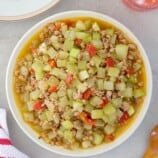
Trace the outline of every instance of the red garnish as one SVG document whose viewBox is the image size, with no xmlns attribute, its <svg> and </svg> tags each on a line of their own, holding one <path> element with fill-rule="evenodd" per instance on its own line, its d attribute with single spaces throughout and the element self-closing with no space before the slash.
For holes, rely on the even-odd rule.
<svg viewBox="0 0 158 158">
<path fill-rule="evenodd" d="M 52 67 L 50 68 L 54 68 L 56 65 L 56 64 L 55 60 L 52 59 L 48 61 L 48 64 Z"/>
<path fill-rule="evenodd" d="M 95 120 L 94 120 L 88 115 L 89 114 L 85 112 L 81 112 L 80 114 L 79 112 L 78 118 L 84 122 L 85 124 L 89 124 L 90 125 L 95 126 L 96 123 Z"/>
<path fill-rule="evenodd" d="M 33 106 L 33 110 L 38 111 L 44 108 L 45 107 L 41 105 L 44 103 L 40 100 L 39 100 L 35 102 Z"/>
<path fill-rule="evenodd" d="M 66 82 L 68 85 L 71 84 L 71 83 L 73 79 L 73 75 L 71 74 L 69 74 L 66 79 Z"/>
<path fill-rule="evenodd" d="M 33 68 L 30 68 L 29 71 L 30 74 L 34 74 L 35 72 Z"/>
<path fill-rule="evenodd" d="M 57 86 L 51 86 L 48 90 L 49 94 L 50 93 L 57 91 Z"/>
<path fill-rule="evenodd" d="M 115 63 L 113 59 L 114 58 L 109 57 L 105 59 L 105 62 L 108 67 L 114 67 Z"/>
<path fill-rule="evenodd" d="M 107 134 L 107 138 L 109 141 L 113 141 L 115 138 L 116 137 L 112 134 L 108 135 Z"/>
<path fill-rule="evenodd" d="M 88 100 L 90 97 L 92 93 L 91 89 L 89 88 L 83 93 L 82 97 L 84 100 Z"/>
<path fill-rule="evenodd" d="M 104 96 L 103 101 L 100 105 L 100 108 L 104 108 L 104 105 L 105 107 L 108 103 L 109 102 L 107 97 L 105 97 Z"/>
<path fill-rule="evenodd" d="M 132 75 L 133 73 L 133 71 L 131 67 L 127 67 L 127 69 L 125 70 L 128 75 Z"/>
<path fill-rule="evenodd" d="M 82 41 L 82 39 L 75 39 L 74 43 L 75 41 L 75 45 L 80 46 L 80 45 Z"/>
<path fill-rule="evenodd" d="M 95 56 L 96 54 L 96 50 L 95 46 L 94 46 L 91 44 L 87 44 L 87 45 L 86 49 L 91 57 Z"/>
<path fill-rule="evenodd" d="M 129 118 L 129 114 L 125 111 L 121 117 L 119 121 L 120 124 L 121 122 L 121 124 L 126 122 Z"/>
<path fill-rule="evenodd" d="M 51 74 L 49 72 L 45 74 L 45 77 L 49 79 L 51 76 Z"/>
<path fill-rule="evenodd" d="M 37 54 L 38 53 L 38 49 L 36 48 L 31 48 L 31 52 L 35 54 Z"/>
<path fill-rule="evenodd" d="M 65 22 L 68 26 L 69 27 L 74 26 L 74 22 L 70 20 L 66 20 Z"/>
<path fill-rule="evenodd" d="M 58 22 L 54 24 L 56 25 L 55 26 L 56 30 L 58 30 L 58 32 L 61 28 L 61 24 L 62 23 Z"/>
</svg>

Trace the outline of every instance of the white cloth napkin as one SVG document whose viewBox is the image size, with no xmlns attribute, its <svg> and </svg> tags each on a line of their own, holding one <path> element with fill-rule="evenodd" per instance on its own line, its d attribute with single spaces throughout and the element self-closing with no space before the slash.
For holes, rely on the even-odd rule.
<svg viewBox="0 0 158 158">
<path fill-rule="evenodd" d="M 21 152 L 16 148 L 15 148 L 11 142 L 10 138 L 9 137 L 9 133 L 7 123 L 6 116 L 6 112 L 5 110 L 0 108 L 0 158 L 29 158 L 28 156 Z"/>
</svg>

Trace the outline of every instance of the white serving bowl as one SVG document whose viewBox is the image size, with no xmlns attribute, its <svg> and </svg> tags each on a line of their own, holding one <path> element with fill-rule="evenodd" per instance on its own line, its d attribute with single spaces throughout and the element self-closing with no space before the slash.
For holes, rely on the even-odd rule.
<svg viewBox="0 0 158 158">
<path fill-rule="evenodd" d="M 94 12 L 88 11 L 84 11 L 81 10 L 77 11 L 72 11 L 64 12 L 57 14 L 55 14 L 43 20 L 37 24 L 27 31 L 24 35 L 19 41 L 15 47 L 11 55 L 8 65 L 6 75 L 6 93 L 8 102 L 12 113 L 15 119 L 20 127 L 28 137 L 38 144 L 42 147 L 52 152 L 67 156 L 80 157 L 86 156 L 85 157 L 94 155 L 109 151 L 109 150 L 113 149 L 121 144 L 131 136 L 138 127 L 142 121 L 146 113 L 149 106 L 150 101 L 152 92 L 152 76 L 151 69 L 148 58 L 145 51 L 143 47 L 139 41 L 129 29 L 128 29 L 122 24 L 110 17 L 106 15 Z M 99 146 L 90 149 L 73 151 L 65 149 L 61 147 L 53 146 L 51 146 L 47 144 L 43 141 L 38 139 L 38 135 L 24 122 L 18 109 L 15 102 L 13 95 L 13 88 L 12 82 L 13 74 L 13 70 L 16 60 L 17 57 L 20 51 L 26 42 L 31 36 L 48 23 L 54 21 L 67 18 L 72 18 L 74 17 L 91 17 L 102 20 L 106 22 L 110 23 L 115 26 L 126 34 L 136 43 L 140 51 L 140 52 L 145 64 L 146 74 L 146 82 L 147 94 L 145 98 L 145 100 L 141 109 L 139 113 L 136 118 L 127 130 L 119 137 L 113 142 L 108 144 L 103 144 Z"/>
</svg>

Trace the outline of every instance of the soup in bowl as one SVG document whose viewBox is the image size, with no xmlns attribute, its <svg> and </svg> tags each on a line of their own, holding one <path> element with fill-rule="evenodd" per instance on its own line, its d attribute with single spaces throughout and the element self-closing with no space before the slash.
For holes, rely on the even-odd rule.
<svg viewBox="0 0 158 158">
<path fill-rule="evenodd" d="M 152 84 L 151 68 L 145 52 L 142 46 L 136 37 L 123 25 L 109 17 L 98 13 L 87 11 L 72 11 L 54 15 L 44 20 L 36 25 L 27 32 L 18 43 L 13 52 L 8 65 L 6 80 L 6 89 L 8 101 L 12 112 L 19 125 L 30 138 L 43 147 L 51 151 L 61 154 L 73 156 L 86 156 L 93 155 L 110 150 L 125 141 L 136 129 L 141 122 L 148 108 L 151 96 Z"/>
</svg>

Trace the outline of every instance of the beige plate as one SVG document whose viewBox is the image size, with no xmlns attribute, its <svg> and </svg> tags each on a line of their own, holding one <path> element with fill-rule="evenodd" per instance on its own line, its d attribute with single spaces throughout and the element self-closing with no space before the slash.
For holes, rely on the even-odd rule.
<svg viewBox="0 0 158 158">
<path fill-rule="evenodd" d="M 28 2 L 27 0 L 0 0 L 0 20 L 9 21 L 15 20 L 19 20 L 29 18 L 37 15 L 49 9 L 59 2 L 61 0 L 32 0 Z"/>
</svg>

